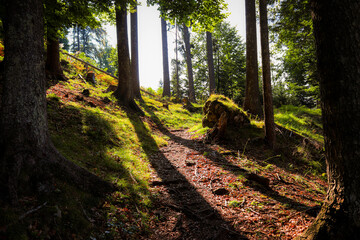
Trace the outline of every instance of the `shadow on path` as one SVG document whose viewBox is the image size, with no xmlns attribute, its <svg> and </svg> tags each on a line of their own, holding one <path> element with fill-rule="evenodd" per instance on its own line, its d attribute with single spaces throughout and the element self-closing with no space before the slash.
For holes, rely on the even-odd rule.
<svg viewBox="0 0 360 240">
<path fill-rule="evenodd" d="M 180 231 L 180 236 L 176 239 L 248 239 L 239 232 L 235 231 L 229 223 L 224 220 L 221 216 L 196 190 L 182 174 L 172 164 L 159 149 L 156 142 L 146 128 L 140 117 L 128 111 L 127 115 L 134 127 L 137 135 L 145 152 L 149 158 L 151 164 L 162 181 L 153 184 L 165 186 L 169 194 L 171 199 L 161 203 L 163 207 L 174 210 L 180 213 L 186 217 L 179 217 L 175 225 L 181 225 L 178 227 L 174 225 L 173 230 Z M 168 239 L 171 236 L 161 236 Z"/>
<path fill-rule="evenodd" d="M 141 106 L 150 114 L 153 121 L 157 126 L 161 133 L 167 136 L 172 140 L 193 150 L 198 151 L 202 154 L 205 152 L 209 152 L 213 154 L 207 154 L 206 158 L 212 161 L 215 165 L 233 173 L 235 175 L 240 175 L 247 174 L 248 171 L 235 165 L 227 160 L 223 155 L 199 141 L 185 139 L 178 136 L 169 131 L 161 122 L 161 121 L 151 109 L 145 104 Z M 259 184 L 253 184 L 249 180 L 250 184 L 246 185 L 261 193 L 289 207 L 299 212 L 302 212 L 306 209 L 312 208 L 311 207 L 295 201 L 285 196 L 280 195 L 278 192 L 268 187 L 259 186 Z M 306 212 L 307 215 L 316 216 L 313 212 Z M 255 175 L 255 179 L 261 177 L 254 174 L 250 174 L 253 176 Z"/>
</svg>

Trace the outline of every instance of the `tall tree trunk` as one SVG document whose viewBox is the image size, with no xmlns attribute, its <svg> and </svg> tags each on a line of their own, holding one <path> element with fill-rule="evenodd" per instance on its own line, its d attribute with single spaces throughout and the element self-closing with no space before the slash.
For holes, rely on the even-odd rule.
<svg viewBox="0 0 360 240">
<path fill-rule="evenodd" d="M 133 89 L 134 97 L 138 99 L 141 99 L 140 87 L 139 76 L 139 69 L 138 48 L 138 28 L 137 7 L 137 2 L 136 0 L 134 8 L 135 12 L 131 13 L 131 65 L 131 69 L 133 85 Z"/>
<path fill-rule="evenodd" d="M 170 92 L 170 82 L 169 71 L 168 56 L 168 52 L 167 33 L 167 27 L 166 22 L 162 17 L 161 19 L 161 23 L 162 37 L 163 65 L 163 96 L 166 97 L 164 96 L 170 97 L 171 93 Z"/>
<path fill-rule="evenodd" d="M 190 36 L 188 28 L 184 23 L 183 25 L 183 31 L 185 46 L 185 53 L 187 66 L 188 82 L 189 82 L 188 97 L 190 102 L 196 102 L 195 95 L 194 84 L 193 75 L 192 62 L 191 55 Z"/>
<path fill-rule="evenodd" d="M 117 99 L 118 99 L 119 103 L 126 106 L 130 106 L 134 100 L 133 89 L 132 85 L 131 72 L 129 50 L 128 42 L 127 21 L 127 13 L 126 4 L 118 0 L 116 8 L 116 24 L 117 34 L 118 56 L 118 86 L 114 94 Z"/>
<path fill-rule="evenodd" d="M 2 196 L 6 196 L 11 202 L 16 203 L 19 195 L 25 194 L 36 190 L 41 185 L 51 190 L 53 176 L 61 178 L 83 188 L 98 194 L 111 188 L 109 184 L 104 182 L 94 175 L 70 162 L 58 153 L 51 142 L 48 131 L 46 108 L 45 87 L 45 68 L 43 56 L 44 44 L 43 6 L 41 0 L 13 0 L 5 2 L 6 14 L 4 22 L 5 48 L 5 79 L 0 118 L 0 185 Z"/>
<path fill-rule="evenodd" d="M 77 37 L 77 51 L 80 51 L 81 50 L 80 37 L 80 28 L 76 23 L 76 29 L 77 33 L 76 31 Z"/>
<path fill-rule="evenodd" d="M 60 63 L 59 40 L 49 37 L 48 36 L 47 42 L 47 46 L 46 67 L 47 75 L 48 73 L 51 77 L 55 77 L 55 79 L 62 80 L 66 80 L 66 78 L 63 73 Z"/>
<path fill-rule="evenodd" d="M 266 139 L 271 148 L 274 148 L 276 140 L 274 119 L 273 106 L 272 92 L 271 83 L 270 55 L 269 50 L 268 25 L 267 10 L 267 0 L 259 0 L 260 18 L 260 27 L 261 43 L 262 61 L 263 83 L 263 94 L 265 126 Z"/>
<path fill-rule="evenodd" d="M 210 95 L 214 93 L 215 93 L 216 88 L 215 77 L 214 69 L 213 50 L 212 35 L 210 32 L 206 32 L 206 37 L 207 55 L 208 68 L 209 76 L 209 93 Z"/>
<path fill-rule="evenodd" d="M 176 96 L 179 101 L 180 97 L 180 85 L 179 72 L 178 55 L 178 24 L 176 23 L 175 29 L 176 27 L 175 41 L 175 45 L 176 61 L 176 70 L 175 68 L 176 76 Z"/>
<path fill-rule="evenodd" d="M 245 0 L 246 22 L 246 84 L 244 106 L 244 110 L 248 111 L 250 114 L 255 115 L 262 116 L 262 111 L 260 101 L 260 97 L 258 75 L 257 49 L 256 26 L 256 19 L 255 4 L 255 0 Z"/>
<path fill-rule="evenodd" d="M 360 13 L 360 5 L 358 1 L 348 0 L 335 0 L 331 1 L 321 0 L 312 1 L 314 31 L 315 35 L 318 63 L 318 68 L 320 75 L 320 85 L 325 143 L 325 152 L 327 163 L 327 171 L 329 187 L 326 199 L 318 216 L 314 222 L 299 239 L 360 239 L 360 233 L 360 155 L 360 97 L 360 73 L 359 69 L 360 61 Z"/>
</svg>

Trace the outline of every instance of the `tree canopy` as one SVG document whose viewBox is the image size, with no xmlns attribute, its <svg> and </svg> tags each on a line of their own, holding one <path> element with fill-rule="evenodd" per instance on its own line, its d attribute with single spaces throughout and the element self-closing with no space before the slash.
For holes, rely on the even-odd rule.
<svg viewBox="0 0 360 240">
<path fill-rule="evenodd" d="M 280 82 L 284 80 L 293 100 L 289 103 L 311 106 L 310 107 L 314 106 L 319 98 L 319 78 L 316 67 L 315 42 L 311 17 L 310 5 L 308 0 L 284 0 L 279 2 L 275 2 L 271 7 L 269 13 L 269 18 L 271 19 L 270 26 L 272 40 L 275 44 L 275 55 L 279 56 L 277 68 L 277 78 Z"/>
<path fill-rule="evenodd" d="M 196 31 L 204 30 L 208 31 L 212 31 L 215 25 L 225 19 L 227 15 L 225 12 L 227 9 L 227 5 L 225 4 L 225 0 L 191 0 L 187 1 L 177 0 L 172 1 L 162 0 L 147 0 L 148 4 L 153 5 L 158 4 L 161 15 L 166 19 L 173 23 L 176 21 L 190 26 Z"/>
</svg>

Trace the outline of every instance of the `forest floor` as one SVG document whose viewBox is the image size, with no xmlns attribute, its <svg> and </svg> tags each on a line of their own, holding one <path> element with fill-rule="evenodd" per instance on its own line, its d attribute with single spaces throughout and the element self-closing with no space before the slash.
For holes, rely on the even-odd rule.
<svg viewBox="0 0 360 240">
<path fill-rule="evenodd" d="M 259 143 L 255 149 L 244 149 L 244 153 L 234 150 L 238 147 L 233 145 L 204 144 L 201 138 L 193 139 L 191 134 L 184 129 L 170 130 L 162 128 L 161 133 L 170 137 L 168 146 L 160 148 L 159 152 L 152 155 L 151 160 L 156 172 L 152 177 L 152 185 L 158 193 L 158 198 L 156 214 L 160 215 L 159 222 L 154 222 L 151 227 L 155 230 L 150 239 L 292 239 L 308 227 L 320 209 L 319 205 L 324 197 L 325 182 L 310 176 L 299 177 L 299 175 L 289 173 L 285 169 L 269 164 L 262 154 L 266 149 Z M 269 186 L 253 177 L 253 181 L 243 176 L 246 171 L 263 177 L 269 180 Z"/>
<path fill-rule="evenodd" d="M 263 126 L 257 122 L 236 132 L 230 132 L 227 138 L 217 142 L 205 143 L 203 131 L 195 133 L 188 129 L 193 126 L 201 126 L 201 113 L 191 114 L 179 104 L 170 104 L 166 109 L 160 101 L 144 96 L 144 102 L 138 102 L 146 116 L 140 116 L 120 107 L 112 95 L 106 91 L 109 83 L 101 82 L 96 87 L 75 78 L 52 86 L 47 91 L 49 127 L 54 144 L 65 157 L 117 186 L 118 190 L 99 199 L 82 192 L 69 184 L 58 181 L 53 192 L 40 195 L 23 196 L 16 208 L 3 203 L 0 208 L 0 239 L 165 239 L 292 239 L 306 229 L 315 218 L 325 197 L 327 187 L 322 148 L 321 144 L 282 128 L 277 129 L 277 150 L 270 149 L 263 140 Z"/>
</svg>

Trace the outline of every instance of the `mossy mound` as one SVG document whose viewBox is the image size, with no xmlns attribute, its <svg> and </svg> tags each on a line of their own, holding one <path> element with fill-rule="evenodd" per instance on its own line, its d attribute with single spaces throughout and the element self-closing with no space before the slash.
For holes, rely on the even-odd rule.
<svg viewBox="0 0 360 240">
<path fill-rule="evenodd" d="M 203 127 L 208 127 L 212 128 L 216 125 L 223 114 L 226 113 L 228 121 L 228 125 L 239 126 L 250 123 L 250 120 L 246 112 L 237 106 L 233 101 L 226 97 L 222 95 L 211 95 L 204 105 L 203 111 L 205 116 L 202 121 Z"/>
<path fill-rule="evenodd" d="M 207 133 L 207 138 L 216 139 L 220 138 L 224 135 L 227 128 L 232 127 L 237 128 L 250 123 L 250 120 L 247 114 L 232 101 L 228 98 L 222 95 L 211 95 L 204 105 L 203 111 L 205 116 L 202 121 L 203 127 L 208 127 L 213 128 Z"/>
</svg>

